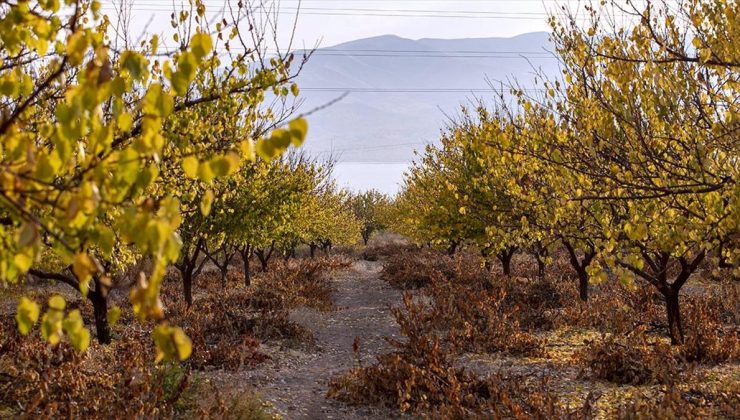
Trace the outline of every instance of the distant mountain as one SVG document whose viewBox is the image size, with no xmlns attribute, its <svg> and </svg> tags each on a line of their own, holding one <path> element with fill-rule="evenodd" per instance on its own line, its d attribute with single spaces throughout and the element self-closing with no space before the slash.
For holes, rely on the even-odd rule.
<svg viewBox="0 0 740 420">
<path fill-rule="evenodd" d="M 508 38 L 463 39 L 429 39 L 411 40 L 389 35 L 359 40 L 317 50 L 304 68 L 298 80 L 305 102 L 301 110 L 305 111 L 326 103 L 341 95 L 344 90 L 350 91 L 349 96 L 325 110 L 311 116 L 309 138 L 305 147 L 312 154 L 332 154 L 342 162 L 405 162 L 412 159 L 414 149 L 422 149 L 424 143 L 435 141 L 450 116 L 458 115 L 461 106 L 475 97 L 491 99 L 490 86 L 517 79 L 526 87 L 531 81 L 534 67 L 549 75 L 557 75 L 557 60 L 553 59 L 547 33 L 539 32 Z"/>
</svg>

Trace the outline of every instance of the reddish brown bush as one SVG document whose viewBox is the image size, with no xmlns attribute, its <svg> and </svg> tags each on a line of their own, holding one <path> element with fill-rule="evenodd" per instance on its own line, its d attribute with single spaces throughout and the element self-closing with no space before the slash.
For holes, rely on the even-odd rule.
<svg viewBox="0 0 740 420">
<path fill-rule="evenodd" d="M 662 342 L 649 343 L 642 329 L 628 336 L 610 335 L 589 342 L 585 348 L 576 354 L 576 359 L 597 378 L 620 384 L 642 385 L 647 384 L 667 384 L 677 382 L 681 369 L 681 364 L 673 349 L 669 344 Z"/>
<path fill-rule="evenodd" d="M 412 244 L 392 243 L 372 244 L 368 246 L 361 252 L 360 257 L 367 261 L 378 261 L 381 259 L 400 254 L 405 253 L 418 251 L 419 247 Z"/>
<path fill-rule="evenodd" d="M 481 378 L 462 368 L 453 367 L 451 355 L 438 337 L 418 330 L 416 325 L 401 323 L 401 331 L 409 339 L 405 342 L 391 341 L 396 351 L 380 356 L 377 363 L 366 367 L 361 366 L 331 380 L 329 387 L 328 397 L 352 404 L 380 404 L 397 408 L 401 411 L 447 418 L 468 418 L 476 416 L 499 418 L 535 418 L 562 417 L 567 414 L 558 404 L 557 398 L 543 387 L 528 386 L 519 378 L 507 378 L 499 375 L 486 378 Z"/>
<path fill-rule="evenodd" d="M 683 344 L 680 348 L 681 355 L 688 361 L 706 364 L 718 364 L 728 362 L 740 362 L 740 330 L 737 325 L 733 327 L 724 327 L 721 322 L 728 319 L 723 317 L 725 308 L 724 304 L 712 298 L 695 298 L 688 298 L 684 306 L 685 332 L 685 339 Z"/>
<path fill-rule="evenodd" d="M 676 386 L 670 385 L 667 389 L 661 390 L 659 395 L 648 395 L 640 393 L 619 405 L 616 415 L 621 419 L 637 420 L 650 419 L 686 419 L 713 418 L 735 418 L 737 414 L 737 409 L 740 405 L 740 394 L 708 390 L 690 389 L 683 391 Z"/>
<path fill-rule="evenodd" d="M 171 417 L 190 408 L 190 376 L 186 370 L 176 366 L 154 366 L 148 333 L 140 337 L 132 334 L 104 350 L 96 346 L 87 354 L 81 355 L 64 343 L 57 346 L 50 346 L 36 336 L 30 337 L 20 337 L 12 317 L 3 317 L 0 321 L 0 411 L 8 410 L 15 415 L 34 418 L 38 417 L 47 418 L 144 418 Z"/>
<path fill-rule="evenodd" d="M 284 300 L 283 307 L 292 308 L 303 306 L 323 311 L 329 311 L 333 309 L 332 297 L 334 290 L 332 285 L 328 278 L 328 272 L 349 265 L 349 261 L 345 259 L 331 258 L 322 258 L 320 259 L 308 259 L 291 261 L 287 263 L 276 264 L 270 272 L 264 273 L 255 284 L 257 294 L 273 294 Z"/>
<path fill-rule="evenodd" d="M 400 323 L 425 322 L 431 323 L 428 329 L 446 332 L 446 342 L 462 351 L 477 351 L 490 353 L 499 352 L 515 355 L 541 355 L 545 347 L 542 339 L 520 329 L 515 306 L 508 305 L 506 291 L 502 289 L 496 289 L 489 291 L 472 289 L 437 278 L 424 293 L 432 302 L 427 315 L 419 316 L 420 310 L 409 310 L 405 313 L 399 313 L 395 316 Z M 411 308 L 414 304 L 408 295 L 404 302 L 407 309 Z"/>
<path fill-rule="evenodd" d="M 436 251 L 427 249 L 420 249 L 413 252 L 406 252 L 393 255 L 388 257 L 384 263 L 381 278 L 389 283 L 393 287 L 403 290 L 416 289 L 427 286 L 434 276 L 439 275 L 443 275 L 449 278 L 453 277 L 451 266 L 452 262 L 452 258 L 443 255 Z"/>
<path fill-rule="evenodd" d="M 649 330 L 659 330 L 665 328 L 665 306 L 660 295 L 654 288 L 641 284 L 634 288 L 630 289 L 615 281 L 609 281 L 593 286 L 588 302 L 583 303 L 578 300 L 575 285 L 564 289 L 564 293 L 571 293 L 570 304 L 564 305 L 562 309 L 553 313 L 551 318 L 554 326 L 572 326 L 582 328 L 591 328 L 606 332 L 617 334 L 627 334 L 639 328 L 645 328 Z"/>
</svg>

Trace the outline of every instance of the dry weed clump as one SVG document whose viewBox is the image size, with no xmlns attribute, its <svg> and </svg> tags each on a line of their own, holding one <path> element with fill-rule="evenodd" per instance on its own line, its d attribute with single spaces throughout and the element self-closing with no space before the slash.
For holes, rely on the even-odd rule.
<svg viewBox="0 0 740 420">
<path fill-rule="evenodd" d="M 670 385 L 659 391 L 659 395 L 647 395 L 640 393 L 619 405 L 616 414 L 617 418 L 628 420 L 638 420 L 653 419 L 657 420 L 668 419 L 732 418 L 737 417 L 737 409 L 740 405 L 740 394 L 723 392 L 715 390 L 702 390 L 691 388 L 683 390 L 675 385 Z"/>
<path fill-rule="evenodd" d="M 419 249 L 412 252 L 404 252 L 389 256 L 384 263 L 380 278 L 394 287 L 403 290 L 417 289 L 427 286 L 431 281 L 433 277 L 440 274 L 449 278 L 453 277 L 452 267 L 452 258 L 434 250 L 428 249 Z"/>
<path fill-rule="evenodd" d="M 388 243 L 372 244 L 364 248 L 360 255 L 361 258 L 367 261 L 378 261 L 384 258 L 396 255 L 414 252 L 420 249 L 417 245 L 411 244 L 392 242 L 386 242 Z"/>
<path fill-rule="evenodd" d="M 593 329 L 616 334 L 627 334 L 639 328 L 645 328 L 657 331 L 665 328 L 665 305 L 660 294 L 653 288 L 641 284 L 634 288 L 630 289 L 615 281 L 608 281 L 598 285 L 593 285 L 588 302 L 582 302 L 578 300 L 575 283 L 565 289 L 565 293 L 572 293 L 569 305 L 564 305 L 562 309 L 553 313 L 552 320 L 554 326 L 567 326 Z"/>
<path fill-rule="evenodd" d="M 281 261 L 273 264 L 271 271 L 259 274 L 250 288 L 238 287 L 223 288 L 218 273 L 205 273 L 198 279 L 199 285 L 192 308 L 188 308 L 182 301 L 174 283 L 168 283 L 162 294 L 168 307 L 168 318 L 173 324 L 182 326 L 193 342 L 193 354 L 189 362 L 194 368 L 201 369 L 208 367 L 235 370 L 253 366 L 269 358 L 259 351 L 260 340 L 281 340 L 292 346 L 313 345 L 314 338 L 310 331 L 289 319 L 289 309 L 303 306 L 325 311 L 333 310 L 332 296 L 333 288 L 328 277 L 329 271 L 350 265 L 348 259 L 340 257 L 325 258 L 296 260 L 287 262 Z"/>
<path fill-rule="evenodd" d="M 528 332 L 521 330 L 516 305 L 510 305 L 507 300 L 508 296 L 504 289 L 482 290 L 467 287 L 438 278 L 424 291 L 432 303 L 427 314 L 423 314 L 424 306 L 416 303 L 407 295 L 403 301 L 407 312 L 399 312 L 396 316 L 398 322 L 407 324 L 429 322 L 431 330 L 446 332 L 446 341 L 452 346 L 462 351 L 494 353 L 501 352 L 512 355 L 538 356 L 544 354 L 544 341 Z"/>
<path fill-rule="evenodd" d="M 558 405 L 558 399 L 543 387 L 527 385 L 519 378 L 508 378 L 501 376 L 482 378 L 464 369 L 453 366 L 453 355 L 441 339 L 433 333 L 426 332 L 424 326 L 402 323 L 401 330 L 407 341 L 389 341 L 397 350 L 378 357 L 377 363 L 366 367 L 360 366 L 332 379 L 329 386 L 328 397 L 352 404 L 379 404 L 400 409 L 402 412 L 420 414 L 443 418 L 469 418 L 473 416 L 500 418 L 540 418 L 565 417 L 566 412 Z"/>
<path fill-rule="evenodd" d="M 682 368 L 682 363 L 672 347 L 667 343 L 661 341 L 649 342 L 643 328 L 627 336 L 611 334 L 589 342 L 585 348 L 576 353 L 575 357 L 585 368 L 589 369 L 595 378 L 619 384 L 639 385 L 652 384 L 670 384 L 677 381 Z"/>
<path fill-rule="evenodd" d="M 680 347 L 681 354 L 687 361 L 705 364 L 717 364 L 740 361 L 740 330 L 737 324 L 729 328 L 725 327 L 722 322 L 728 319 L 722 316 L 727 314 L 723 312 L 726 308 L 722 302 L 712 298 L 691 297 L 684 306 L 685 332 L 684 342 Z"/>
<path fill-rule="evenodd" d="M 334 308 L 332 298 L 334 289 L 328 277 L 329 273 L 333 270 L 350 266 L 350 260 L 338 257 L 307 259 L 284 262 L 275 265 L 272 270 L 260 276 L 255 287 L 259 293 L 272 293 L 281 297 L 288 308 L 307 307 L 322 311 L 330 311 Z"/>
<path fill-rule="evenodd" d="M 0 412 L 13 416 L 51 418 L 152 418 L 171 417 L 191 407 L 190 393 L 190 375 L 186 370 L 176 366 L 155 366 L 147 334 L 137 338 L 132 335 L 117 342 L 105 350 L 97 348 L 87 354 L 80 354 L 64 343 L 52 347 L 37 337 L 22 337 L 18 332 L 12 317 L 3 317 L 0 321 Z"/>
<path fill-rule="evenodd" d="M 555 325 L 554 316 L 577 299 L 577 291 L 570 282 L 560 281 L 550 276 L 542 278 L 520 278 L 496 277 L 491 282 L 494 286 L 504 292 L 506 296 L 503 303 L 510 312 L 515 315 L 521 327 L 529 331 L 540 330 L 551 330 Z"/>
</svg>

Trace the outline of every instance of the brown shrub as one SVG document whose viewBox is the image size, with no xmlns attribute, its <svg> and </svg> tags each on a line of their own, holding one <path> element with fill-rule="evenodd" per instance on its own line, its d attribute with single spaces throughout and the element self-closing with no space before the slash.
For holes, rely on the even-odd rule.
<svg viewBox="0 0 740 420">
<path fill-rule="evenodd" d="M 566 287 L 563 292 L 572 294 L 569 300 L 573 303 L 564 306 L 561 310 L 553 313 L 551 319 L 554 326 L 569 326 L 594 329 L 615 334 L 627 334 L 639 328 L 646 328 L 650 330 L 657 330 L 665 328 L 665 305 L 662 297 L 653 286 L 640 283 L 635 288 L 630 289 L 615 281 L 608 281 L 598 285 L 592 285 L 588 303 L 578 300 L 575 282 L 570 288 Z"/>
<path fill-rule="evenodd" d="M 665 389 L 661 390 L 659 395 L 652 395 L 638 394 L 619 405 L 616 413 L 618 418 L 627 420 L 664 419 L 688 419 L 711 418 L 733 418 L 737 416 L 737 409 L 740 405 L 740 396 L 736 393 L 731 393 L 708 390 L 691 389 L 684 391 L 671 384 Z"/>
<path fill-rule="evenodd" d="M 428 249 L 420 249 L 413 252 L 405 252 L 389 256 L 384 263 L 381 275 L 381 279 L 388 282 L 393 287 L 403 290 L 416 289 L 427 286 L 434 276 L 441 274 L 447 277 L 454 277 L 450 268 L 453 259 L 436 251 Z"/>
<path fill-rule="evenodd" d="M 446 331 L 446 341 L 454 347 L 462 351 L 501 352 L 514 355 L 541 355 L 544 351 L 544 340 L 520 329 L 516 306 L 508 305 L 506 290 L 496 289 L 489 291 L 469 288 L 437 278 L 425 292 L 431 300 L 432 304 L 427 315 L 419 316 L 420 310 L 409 310 L 404 313 L 399 312 L 396 316 L 398 323 L 429 322 L 432 330 Z M 408 296 L 404 302 L 407 309 L 411 309 L 414 304 Z"/>
<path fill-rule="evenodd" d="M 473 416 L 501 418 L 540 418 L 563 417 L 567 414 L 558 404 L 557 398 L 543 387 L 527 385 L 519 378 L 509 378 L 499 375 L 481 378 L 464 369 L 453 367 L 451 355 L 439 338 L 433 334 L 423 334 L 418 330 L 408 330 L 409 326 L 401 324 L 402 333 L 409 339 L 405 342 L 391 341 L 396 351 L 378 357 L 378 362 L 370 366 L 354 368 L 343 375 L 332 378 L 327 396 L 351 404 L 379 404 L 400 409 L 401 411 L 443 418 L 469 418 Z"/>
<path fill-rule="evenodd" d="M 596 378 L 619 384 L 641 385 L 646 384 L 667 384 L 676 382 L 681 370 L 681 365 L 673 349 L 669 344 L 662 342 L 649 343 L 643 330 L 639 330 L 627 337 L 612 334 L 587 343 L 586 347 L 575 355 L 576 359 L 586 368 L 590 370 Z"/>
<path fill-rule="evenodd" d="M 171 417 L 191 407 L 189 373 L 180 366 L 154 366 L 149 335 L 137 336 L 132 334 L 104 350 L 94 345 L 88 354 L 80 354 L 64 343 L 52 347 L 36 336 L 21 337 L 11 317 L 3 317 L 0 321 L 0 411 L 9 410 L 15 415 L 27 417 L 98 418 L 115 418 Z"/>
<path fill-rule="evenodd" d="M 693 297 L 688 299 L 684 307 L 685 341 L 680 347 L 681 354 L 687 361 L 705 364 L 718 364 L 728 362 L 740 362 L 740 332 L 737 325 L 731 328 L 725 328 L 722 324 L 724 312 L 724 304 L 712 297 Z"/>
<path fill-rule="evenodd" d="M 328 278 L 328 272 L 349 265 L 348 259 L 320 258 L 297 260 L 277 264 L 268 272 L 261 275 L 255 285 L 257 293 L 278 295 L 283 301 L 283 307 L 292 308 L 303 306 L 323 311 L 331 311 L 333 307 L 332 297 L 334 289 Z"/>
<path fill-rule="evenodd" d="M 378 244 L 374 243 L 368 246 L 361 252 L 360 257 L 367 261 L 378 261 L 384 258 L 404 253 L 414 252 L 420 249 L 417 245 L 393 242 L 391 242 Z"/>
</svg>

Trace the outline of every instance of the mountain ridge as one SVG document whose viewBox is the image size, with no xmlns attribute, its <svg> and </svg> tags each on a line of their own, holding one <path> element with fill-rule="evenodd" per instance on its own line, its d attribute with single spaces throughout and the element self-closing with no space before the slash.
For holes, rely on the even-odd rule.
<svg viewBox="0 0 740 420">
<path fill-rule="evenodd" d="M 310 155 L 328 155 L 327 151 L 333 151 L 332 156 L 343 162 L 407 162 L 412 159 L 414 149 L 425 143 L 434 142 L 451 115 L 457 115 L 461 106 L 478 97 L 491 97 L 489 81 L 521 80 L 526 88 L 533 62 L 545 74 L 556 75 L 557 61 L 546 53 L 550 45 L 547 32 L 533 32 L 510 37 L 447 39 L 423 38 L 416 41 L 390 34 L 355 40 L 316 50 L 297 79 L 305 101 L 301 110 L 311 109 L 329 102 L 347 91 L 348 97 L 311 117 L 309 137 L 305 147 Z M 528 55 L 515 54 L 518 50 Z"/>
</svg>

